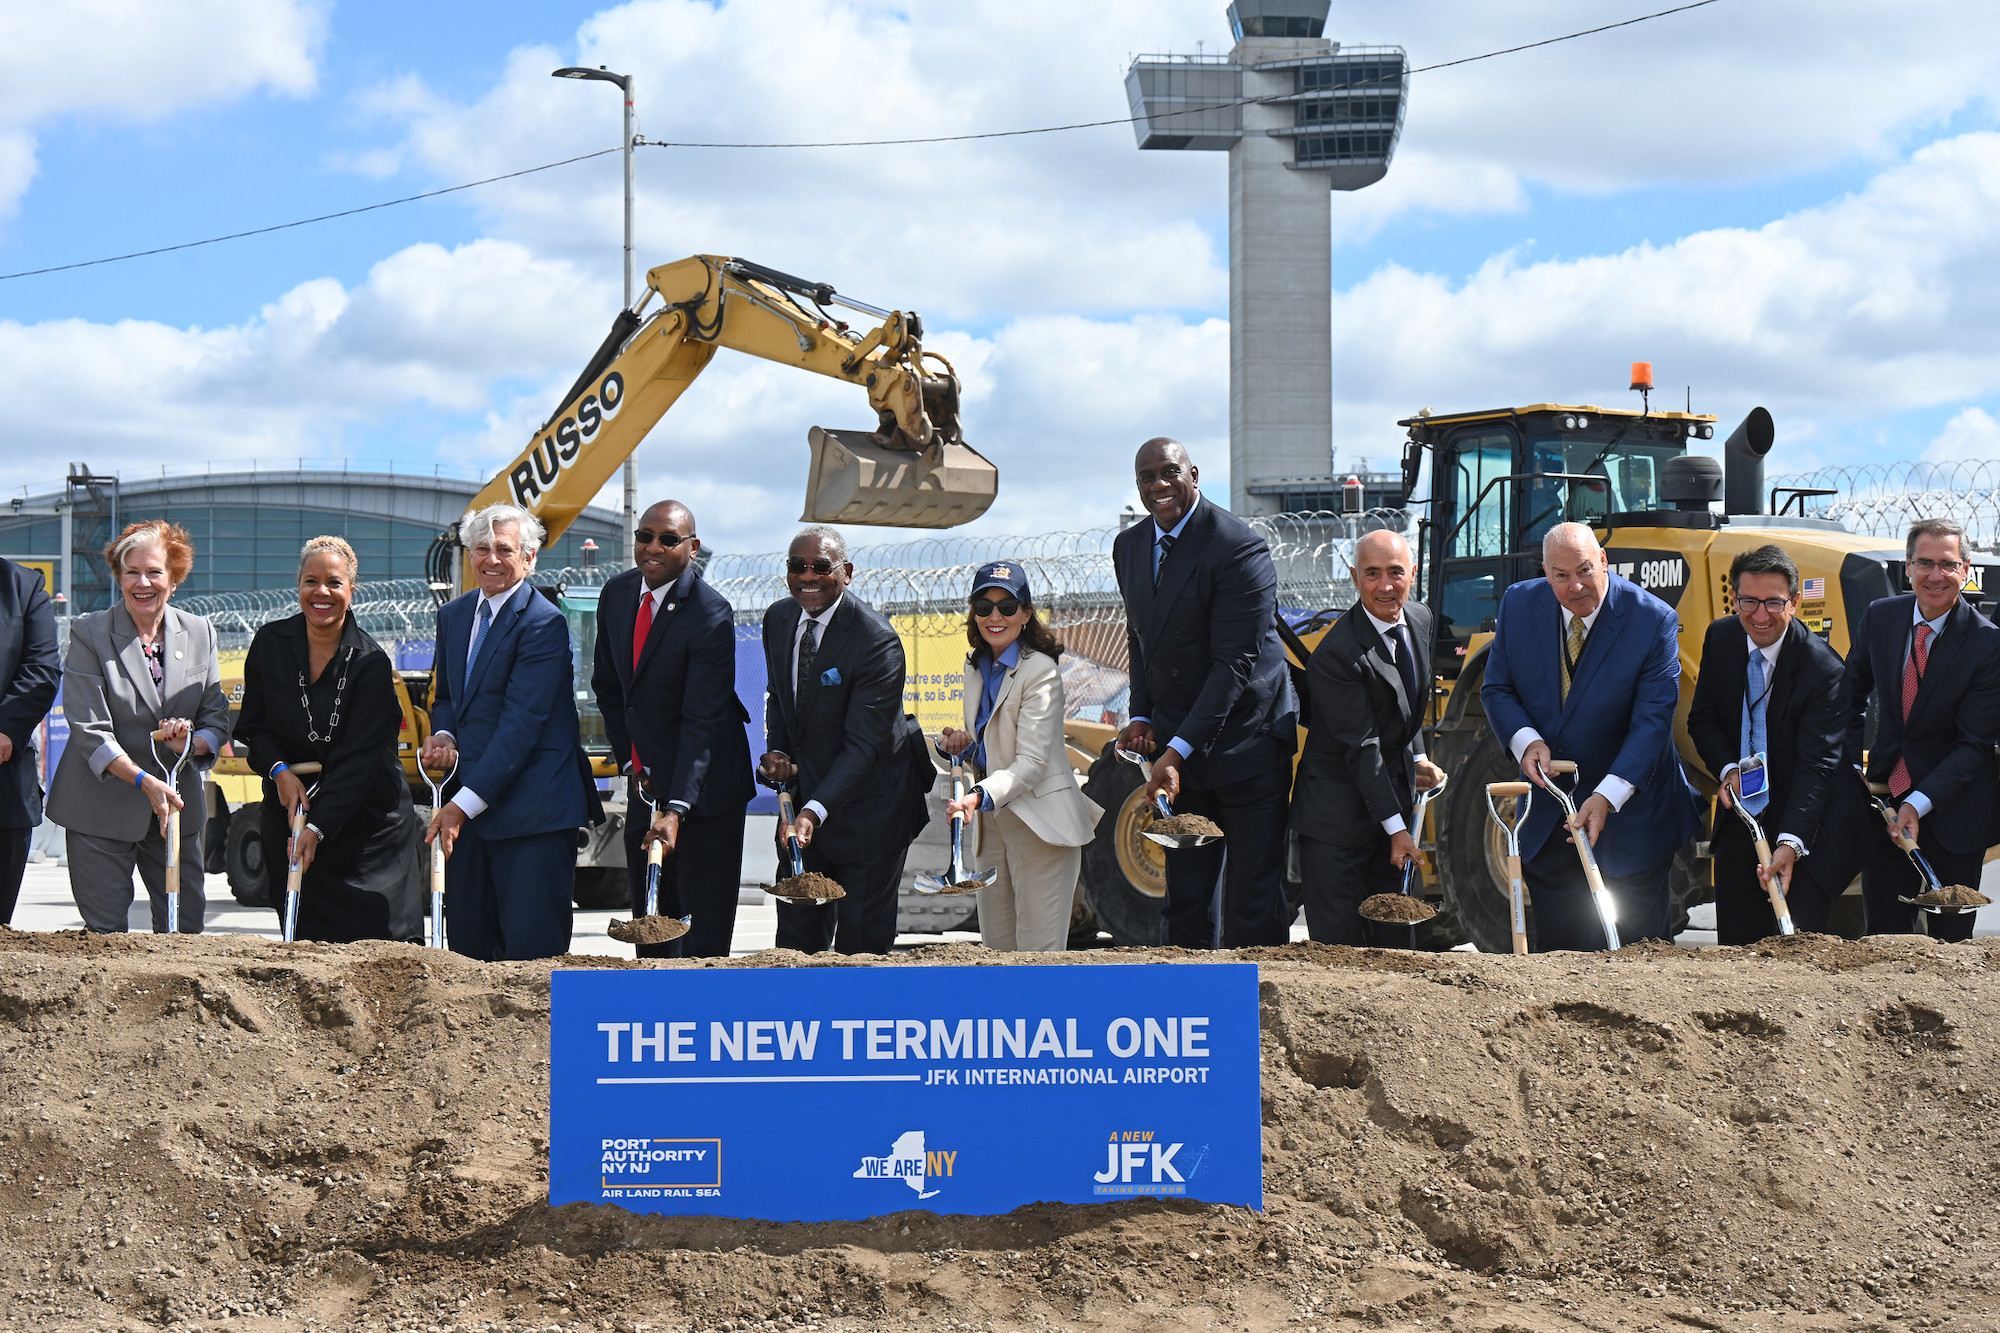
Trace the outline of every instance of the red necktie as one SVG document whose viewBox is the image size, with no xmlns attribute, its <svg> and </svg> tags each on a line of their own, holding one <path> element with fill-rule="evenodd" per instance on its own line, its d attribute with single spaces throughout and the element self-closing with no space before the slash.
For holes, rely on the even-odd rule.
<svg viewBox="0 0 2000 1333">
<path fill-rule="evenodd" d="M 642 593 L 634 636 L 632 663 L 635 677 L 652 624 L 654 611 L 654 599 L 650 593 Z M 636 744 L 633 748 L 632 760 L 635 770 L 642 770 Z"/>
<path fill-rule="evenodd" d="M 1915 628 L 1911 653 L 1905 669 L 1902 691 L 1902 720 L 1907 721 L 1918 692 L 1922 677 L 1927 667 L 1928 641 L 1932 631 L 1930 625 L 1919 623 Z M 1890 793 L 1900 801 L 1913 787 L 1905 758 L 1900 755 L 1889 778 Z"/>
</svg>

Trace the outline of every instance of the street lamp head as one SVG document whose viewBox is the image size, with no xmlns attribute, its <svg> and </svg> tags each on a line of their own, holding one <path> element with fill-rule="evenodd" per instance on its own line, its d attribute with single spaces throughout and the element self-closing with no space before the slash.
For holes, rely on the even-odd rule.
<svg viewBox="0 0 2000 1333">
<path fill-rule="evenodd" d="M 551 72 L 553 77 L 600 81 L 612 83 L 624 90 L 628 85 L 628 76 L 610 72 L 602 68 L 594 69 L 579 67 L 565 67 Z"/>
</svg>

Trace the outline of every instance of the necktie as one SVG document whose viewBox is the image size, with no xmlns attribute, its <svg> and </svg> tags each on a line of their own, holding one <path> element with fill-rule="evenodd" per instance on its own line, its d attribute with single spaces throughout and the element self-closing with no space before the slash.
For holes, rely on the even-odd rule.
<svg viewBox="0 0 2000 1333">
<path fill-rule="evenodd" d="M 1919 623 L 1915 628 L 1911 650 L 1904 674 L 1901 704 L 1903 722 L 1907 721 L 1917 695 L 1923 674 L 1927 668 L 1928 644 L 1932 631 L 1928 624 Z M 1891 794 L 1900 801 L 1913 787 L 1905 758 L 1899 756 L 1890 776 L 1889 783 Z"/>
<path fill-rule="evenodd" d="M 814 665 L 820 626 L 818 621 L 808 617 L 799 649 L 795 693 L 795 699 L 802 698 L 817 682 Z"/>
<path fill-rule="evenodd" d="M 1423 715 L 1425 699 L 1420 693 L 1412 644 L 1406 625 L 1400 622 L 1391 628 L 1390 638 L 1395 654 L 1397 665 L 1411 709 L 1419 719 Z"/>
<path fill-rule="evenodd" d="M 1766 723 L 1768 706 L 1767 659 L 1762 651 L 1753 649 L 1749 654 L 1747 686 L 1741 732 L 1741 754 L 1746 757 L 1764 752 L 1766 748 Z M 1765 790 L 1742 797 L 1742 806 L 1752 815 L 1761 814 L 1769 803 L 1768 772 Z"/>
<path fill-rule="evenodd" d="M 474 636 L 468 653 L 466 665 L 466 689 L 469 694 L 473 668 L 492 618 L 491 603 L 488 599 L 482 598 L 478 612 Z"/>
<path fill-rule="evenodd" d="M 1588 632 L 1583 618 L 1572 616 L 1567 637 L 1566 651 L 1560 667 L 1560 697 L 1565 704 L 1572 682 L 1571 668 L 1573 663 L 1579 661 Z"/>
<path fill-rule="evenodd" d="M 1154 583 L 1157 588 L 1165 560 L 1170 553 L 1175 541 L 1171 534 L 1161 533 L 1158 539 L 1158 555 L 1155 563 L 1154 576 Z"/>
<path fill-rule="evenodd" d="M 653 621 L 654 598 L 651 594 L 642 592 L 634 635 L 632 664 L 635 677 Z M 635 743 L 632 754 L 632 762 L 635 770 L 643 769 Z"/>
</svg>

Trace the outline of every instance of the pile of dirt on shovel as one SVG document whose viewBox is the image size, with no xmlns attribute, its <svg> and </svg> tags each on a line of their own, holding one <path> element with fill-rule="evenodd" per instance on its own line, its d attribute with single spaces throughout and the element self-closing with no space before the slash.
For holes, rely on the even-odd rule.
<svg viewBox="0 0 2000 1333">
<path fill-rule="evenodd" d="M 395 944 L 285 946 L 246 938 L 0 934 L 0 1301 L 9 1327 L 449 1330 L 1056 1329 L 1729 1330 L 1984 1329 L 2000 1307 L 1999 948 L 1900 938 L 1861 945 L 1812 936 L 1700 953 L 1646 945 L 1612 956 L 1421 955 L 1306 945 L 1238 953 L 1261 967 L 1266 1211 L 1167 1201 L 1032 1207 L 991 1219 L 904 1212 L 863 1223 L 788 1225 L 632 1216 L 615 1207 L 546 1206 L 546 1046 L 550 964 L 484 965 Z M 1010 962 L 954 943 L 876 965 Z M 1076 966 L 1203 958 L 1164 949 L 1063 956 Z M 802 956 L 776 951 L 745 960 L 660 966 L 804 966 Z"/>
</svg>

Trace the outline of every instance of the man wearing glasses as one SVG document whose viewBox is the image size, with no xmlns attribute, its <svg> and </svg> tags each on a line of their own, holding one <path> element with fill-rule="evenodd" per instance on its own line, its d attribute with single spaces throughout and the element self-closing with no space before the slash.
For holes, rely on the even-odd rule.
<svg viewBox="0 0 2000 1333">
<path fill-rule="evenodd" d="M 765 712 L 767 747 L 758 767 L 764 782 L 790 788 L 797 804 L 795 827 L 806 872 L 826 875 L 841 885 L 846 895 L 830 905 L 779 903 L 776 946 L 805 952 L 888 953 L 894 944 L 900 882 L 909 844 L 929 819 L 915 771 L 932 774 L 927 749 L 915 719 L 904 715 L 905 655 L 895 630 L 879 611 L 848 590 L 854 573 L 843 536 L 829 526 L 803 528 L 788 548 L 786 574 L 790 596 L 767 609 L 761 629 L 769 684 Z M 780 878 L 791 875 L 779 827 Z"/>
<path fill-rule="evenodd" d="M 748 713 L 736 693 L 735 627 L 730 604 L 703 580 L 694 560 L 701 549 L 693 514 L 679 501 L 666 500 L 647 508 L 634 535 L 634 567 L 609 579 L 600 595 L 592 681 L 608 739 L 628 780 L 624 842 L 633 915 L 645 911 L 646 849 L 656 842 L 665 848 L 658 902 L 662 916 L 691 916 L 689 934 L 668 943 L 636 946 L 639 956 L 728 957 L 737 906 L 747 802 L 754 796 L 747 733 Z"/>
<path fill-rule="evenodd" d="M 1944 883 L 1978 887 L 1985 849 L 2000 838 L 1994 743 L 2000 736 L 2000 630 L 1960 597 L 1969 572 L 1962 526 L 1948 519 L 1926 519 L 1911 525 L 1906 542 L 1907 576 L 1914 592 L 1871 602 L 1852 634 L 1845 676 L 1845 762 L 1860 768 L 1867 714 L 1872 703 L 1876 731 L 1867 752 L 1866 778 L 1887 785 L 1898 831 L 1916 838 L 1921 852 Z M 1870 829 L 1862 860 L 1864 927 L 1869 934 L 1918 932 L 1917 909 L 1899 900 L 1925 891 L 1917 871 L 1886 834 Z M 1970 938 L 1976 913 L 1931 915 L 1930 934 L 1947 941 Z"/>
<path fill-rule="evenodd" d="M 1864 812 L 1839 761 L 1845 726 L 1841 688 L 1844 666 L 1838 654 L 1795 619 L 1800 595 L 1799 569 L 1781 547 L 1769 544 L 1736 554 L 1729 570 L 1735 613 L 1715 620 L 1707 629 L 1688 721 L 1689 738 L 1722 790 L 1712 840 L 1718 940 L 1723 945 L 1747 945 L 1779 931 L 1747 823 L 1733 809 L 1736 802 L 1756 820 L 1773 850 L 1769 876 L 1778 879 L 1797 930 L 1825 933 L 1832 904 L 1852 878 Z"/>
</svg>

